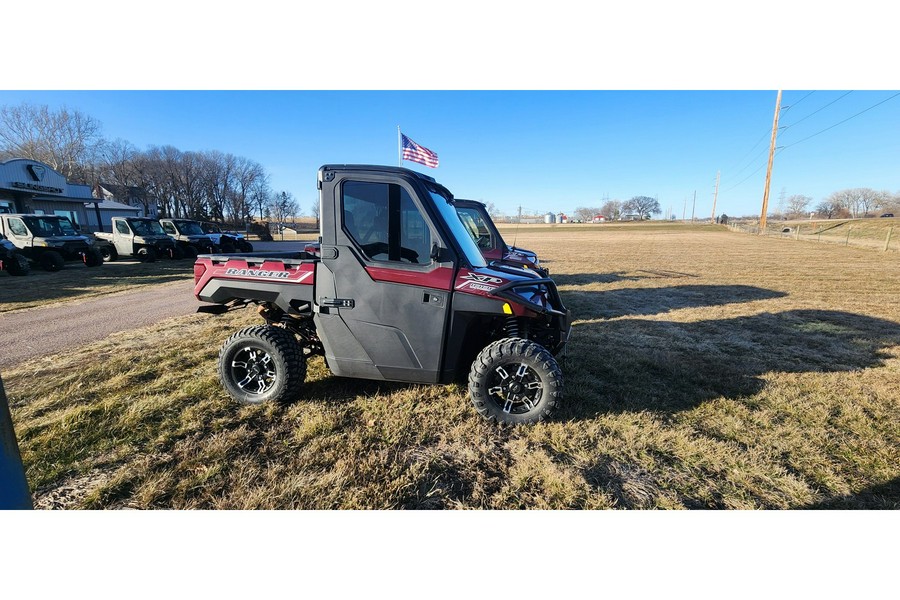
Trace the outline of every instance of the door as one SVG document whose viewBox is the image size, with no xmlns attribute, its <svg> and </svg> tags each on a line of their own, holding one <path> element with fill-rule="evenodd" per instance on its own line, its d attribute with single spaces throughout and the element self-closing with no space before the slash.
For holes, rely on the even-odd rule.
<svg viewBox="0 0 900 600">
<path fill-rule="evenodd" d="M 329 366 L 337 375 L 415 382 L 435 382 L 439 379 L 454 270 L 454 262 L 437 263 L 431 257 L 432 244 L 444 246 L 413 186 L 403 179 L 373 176 L 339 179 L 334 186 L 334 232 L 323 232 L 322 259 L 317 272 L 318 320 Z"/>
<path fill-rule="evenodd" d="M 132 255 L 134 251 L 133 240 L 134 236 L 127 222 L 123 219 L 114 219 L 115 230 L 113 238 L 115 247 L 118 254 L 123 257 Z"/>
</svg>

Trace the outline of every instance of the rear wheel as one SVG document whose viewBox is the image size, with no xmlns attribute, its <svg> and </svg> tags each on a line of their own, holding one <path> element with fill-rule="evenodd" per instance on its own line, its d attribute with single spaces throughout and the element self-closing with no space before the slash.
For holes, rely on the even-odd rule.
<svg viewBox="0 0 900 600">
<path fill-rule="evenodd" d="M 61 270 L 65 263 L 64 259 L 60 253 L 51 250 L 43 253 L 40 257 L 38 261 L 42 268 L 48 271 L 53 272 Z"/>
<path fill-rule="evenodd" d="M 253 252 L 253 247 L 251 243 L 243 240 L 239 240 L 240 246 L 240 251 L 245 253 L 252 252 Z"/>
<path fill-rule="evenodd" d="M 102 265 L 105 262 L 100 252 L 96 248 L 90 247 L 85 254 L 85 265 L 88 267 L 94 267 Z"/>
<path fill-rule="evenodd" d="M 183 246 L 179 246 L 183 251 L 184 256 L 190 259 L 194 259 L 199 255 L 197 250 L 194 246 L 188 245 Z"/>
<path fill-rule="evenodd" d="M 302 348 L 293 335 L 285 329 L 268 325 L 249 327 L 237 332 L 227 339 L 219 353 L 219 373 L 220 379 L 227 392 L 236 400 L 245 404 L 260 404 L 266 402 L 284 402 L 295 396 L 306 378 L 306 362 Z"/>
<path fill-rule="evenodd" d="M 10 274 L 14 276 L 22 276 L 27 275 L 30 271 L 30 264 L 27 258 L 17 253 L 13 253 L 6 263 L 7 269 Z"/>
<path fill-rule="evenodd" d="M 185 256 L 184 250 L 179 246 L 176 245 L 168 250 L 172 259 L 175 260 L 182 260 Z"/>
<path fill-rule="evenodd" d="M 469 374 L 469 386 L 470 398 L 479 414 L 486 419 L 509 424 L 530 424 L 549 418 L 562 400 L 563 390 L 563 380 L 561 371 L 553 355 L 538 343 L 519 338 L 506 338 L 493 343 L 482 350 L 474 361 Z"/>
</svg>

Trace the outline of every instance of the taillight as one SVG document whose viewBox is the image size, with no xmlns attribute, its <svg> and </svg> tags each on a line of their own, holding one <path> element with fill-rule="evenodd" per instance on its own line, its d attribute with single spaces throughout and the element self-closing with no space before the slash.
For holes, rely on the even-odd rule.
<svg viewBox="0 0 900 600">
<path fill-rule="evenodd" d="M 202 277 L 207 269 L 206 264 L 198 262 L 194 266 L 194 276 L 195 286 L 199 282 Z"/>
</svg>

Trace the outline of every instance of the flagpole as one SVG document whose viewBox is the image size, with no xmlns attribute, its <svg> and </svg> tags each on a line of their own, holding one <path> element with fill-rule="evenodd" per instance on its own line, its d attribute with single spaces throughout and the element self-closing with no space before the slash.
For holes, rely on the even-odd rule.
<svg viewBox="0 0 900 600">
<path fill-rule="evenodd" d="M 399 124 L 397 127 L 398 133 L 398 166 L 402 168 L 402 147 L 401 132 Z"/>
</svg>

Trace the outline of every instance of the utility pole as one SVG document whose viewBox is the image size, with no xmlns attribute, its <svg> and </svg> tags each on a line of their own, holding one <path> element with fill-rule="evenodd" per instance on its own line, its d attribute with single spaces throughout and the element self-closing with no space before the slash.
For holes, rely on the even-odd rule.
<svg viewBox="0 0 900 600">
<path fill-rule="evenodd" d="M 771 174 L 773 163 L 776 144 L 776 139 L 782 94 L 782 90 L 778 90 L 774 116 L 767 170 L 760 220 L 759 232 L 760 236 L 765 230 L 771 179 Z"/>
<path fill-rule="evenodd" d="M 695 217 L 696 195 L 696 190 L 695 190 L 693 195 L 692 214 L 692 218 L 691 220 L 693 224 Z"/>
<path fill-rule="evenodd" d="M 684 199 L 683 212 L 682 217 L 682 221 L 684 221 L 686 217 L 686 196 Z"/>
<path fill-rule="evenodd" d="M 520 205 L 518 208 L 518 218 L 517 223 L 521 223 L 522 213 L 522 208 Z"/>
<path fill-rule="evenodd" d="M 717 175 L 716 182 L 712 212 L 711 222 L 713 225 L 716 221 L 715 215 L 716 213 L 716 207 L 718 188 L 719 187 L 720 171 L 717 171 Z"/>
</svg>

